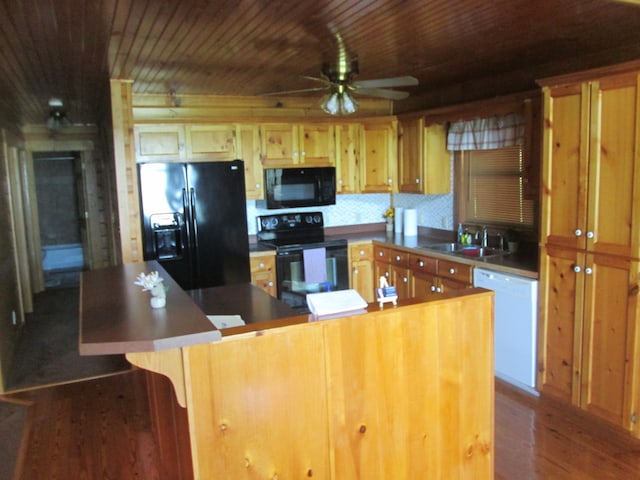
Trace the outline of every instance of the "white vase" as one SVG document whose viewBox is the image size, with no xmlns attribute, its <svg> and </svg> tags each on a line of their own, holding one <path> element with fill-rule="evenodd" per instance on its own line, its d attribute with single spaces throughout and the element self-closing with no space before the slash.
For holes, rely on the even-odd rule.
<svg viewBox="0 0 640 480">
<path fill-rule="evenodd" d="M 151 296 L 150 299 L 150 304 L 152 308 L 161 308 L 165 307 L 166 303 L 166 297 L 161 297 Z"/>
</svg>

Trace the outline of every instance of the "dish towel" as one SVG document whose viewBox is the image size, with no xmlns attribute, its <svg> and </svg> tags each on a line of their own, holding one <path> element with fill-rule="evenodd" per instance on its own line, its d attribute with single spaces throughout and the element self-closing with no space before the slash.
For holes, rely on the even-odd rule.
<svg viewBox="0 0 640 480">
<path fill-rule="evenodd" d="M 306 283 L 323 283 L 327 281 L 326 256 L 326 248 L 319 248 L 303 249 L 304 277 Z"/>
</svg>

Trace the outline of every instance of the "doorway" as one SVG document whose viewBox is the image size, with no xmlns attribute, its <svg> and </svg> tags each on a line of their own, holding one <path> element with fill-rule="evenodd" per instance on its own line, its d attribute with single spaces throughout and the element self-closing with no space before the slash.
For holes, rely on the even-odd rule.
<svg viewBox="0 0 640 480">
<path fill-rule="evenodd" d="M 40 152 L 33 155 L 42 262 L 42 267 L 44 274 L 45 288 L 54 288 L 75 286 L 79 285 L 79 274 L 85 268 L 86 262 L 84 223 L 84 210 L 82 192 L 82 163 L 79 154 L 74 152 Z"/>
</svg>

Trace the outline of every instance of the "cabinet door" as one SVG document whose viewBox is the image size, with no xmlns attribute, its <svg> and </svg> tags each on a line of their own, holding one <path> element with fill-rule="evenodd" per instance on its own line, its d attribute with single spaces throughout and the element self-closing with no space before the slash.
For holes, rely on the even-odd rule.
<svg viewBox="0 0 640 480">
<path fill-rule="evenodd" d="M 439 277 L 431 273 L 423 271 L 418 272 L 414 270 L 412 272 L 412 296 L 419 298 L 425 298 L 429 299 L 440 294 L 442 292 L 442 288 Z"/>
<path fill-rule="evenodd" d="M 639 175 L 637 158 L 638 104 L 637 74 L 627 74 L 600 80 L 591 84 L 591 125 L 589 155 L 589 174 L 587 223 L 585 227 L 587 249 L 601 253 L 638 257 L 638 213 Z"/>
<path fill-rule="evenodd" d="M 350 282 L 351 288 L 355 289 L 369 304 L 375 300 L 374 295 L 374 288 L 373 245 L 369 243 L 367 244 L 354 244 L 349 246 L 349 259 L 351 267 L 351 277 Z"/>
<path fill-rule="evenodd" d="M 424 123 L 422 117 L 418 118 L 410 118 L 400 120 L 398 126 L 398 191 L 404 193 L 424 193 L 424 176 L 423 135 Z"/>
<path fill-rule="evenodd" d="M 411 271 L 409 268 L 393 265 L 390 266 L 391 280 L 390 284 L 396 287 L 397 294 L 399 299 L 408 299 L 413 297 L 412 292 L 412 278 Z"/>
<path fill-rule="evenodd" d="M 265 124 L 261 126 L 262 152 L 262 161 L 264 167 L 288 167 L 299 164 L 300 161 L 298 147 L 298 130 L 297 126 L 290 124 Z"/>
<path fill-rule="evenodd" d="M 451 154 L 447 149 L 446 134 L 447 136 L 447 126 L 443 124 L 432 124 L 424 127 L 424 166 L 423 193 L 428 194 L 442 194 L 449 193 L 451 189 Z"/>
<path fill-rule="evenodd" d="M 276 276 L 276 269 L 275 254 L 271 255 L 250 256 L 251 283 L 259 287 L 273 297 L 277 297 Z"/>
<path fill-rule="evenodd" d="M 538 338 L 538 369 L 537 386 L 542 392 L 579 405 L 578 373 L 581 369 L 582 329 L 582 312 L 584 275 L 579 275 L 574 271 L 584 265 L 584 254 L 574 249 L 568 249 L 548 244 L 541 252 L 541 264 L 539 290 L 539 310 L 541 314 Z"/>
<path fill-rule="evenodd" d="M 226 161 L 238 158 L 236 143 L 236 127 L 233 125 L 186 125 L 187 156 L 190 161 Z"/>
<path fill-rule="evenodd" d="M 134 129 L 136 152 L 136 160 L 138 163 L 143 162 L 180 162 L 185 161 L 184 132 L 184 128 L 179 125 L 138 125 Z"/>
<path fill-rule="evenodd" d="M 589 99 L 587 86 L 576 85 L 551 88 L 545 88 L 544 115 L 544 159 L 541 214 L 541 242 L 574 248 L 584 248 L 585 237 L 582 233 L 586 226 L 587 159 L 589 127 L 588 129 Z"/>
<path fill-rule="evenodd" d="M 336 162 L 335 143 L 335 130 L 333 125 L 329 124 L 304 124 L 299 126 L 299 139 L 300 163 L 313 166 L 334 166 Z"/>
<path fill-rule="evenodd" d="M 349 124 L 347 125 L 339 125 L 335 127 L 336 145 L 336 192 L 340 194 L 351 194 L 359 192 L 359 174 L 358 169 L 359 165 L 361 124 Z"/>
<path fill-rule="evenodd" d="M 364 124 L 361 139 L 360 192 L 365 193 L 384 193 L 393 191 L 396 174 L 397 148 L 397 123 L 394 121 L 390 123 L 380 123 Z"/>
<path fill-rule="evenodd" d="M 260 134 L 258 125 L 240 125 L 238 128 L 238 156 L 244 160 L 246 197 L 249 200 L 264 199 L 263 178 L 263 170 L 261 158 Z"/>
<path fill-rule="evenodd" d="M 617 425 L 630 429 L 636 428 L 631 418 L 639 401 L 633 397 L 635 390 L 633 386 L 634 373 L 637 368 L 637 352 L 635 346 L 638 290 L 637 285 L 637 264 L 633 269 L 630 261 L 613 256 L 594 254 L 588 254 L 581 273 L 585 278 L 583 337 L 580 404 L 582 408 Z"/>
</svg>

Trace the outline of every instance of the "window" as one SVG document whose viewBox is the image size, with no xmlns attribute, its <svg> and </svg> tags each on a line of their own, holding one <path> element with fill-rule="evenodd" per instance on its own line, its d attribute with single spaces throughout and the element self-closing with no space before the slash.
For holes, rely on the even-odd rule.
<svg viewBox="0 0 640 480">
<path fill-rule="evenodd" d="M 495 225 L 533 228 L 535 207 L 533 200 L 524 197 L 526 175 L 522 146 L 514 146 L 490 150 L 477 150 L 456 152 L 458 196 L 458 221 L 464 223 L 488 225 Z"/>
</svg>

